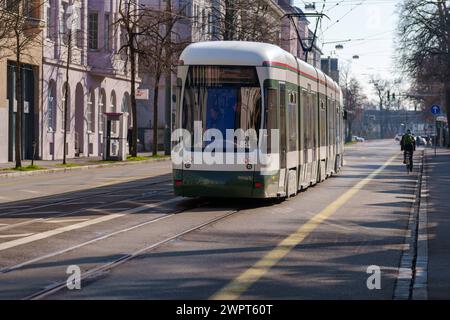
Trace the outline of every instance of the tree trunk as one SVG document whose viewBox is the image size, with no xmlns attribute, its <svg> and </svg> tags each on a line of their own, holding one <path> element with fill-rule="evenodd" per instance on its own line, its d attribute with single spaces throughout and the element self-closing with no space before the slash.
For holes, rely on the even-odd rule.
<svg viewBox="0 0 450 320">
<path fill-rule="evenodd" d="M 167 70 L 165 74 L 165 115 L 164 138 L 164 151 L 165 155 L 171 155 L 171 89 L 172 67 L 172 29 L 171 25 L 172 11 L 172 0 L 167 0 L 166 5 L 166 12 L 168 16 L 166 20 L 165 31 L 167 35 L 165 46 L 165 53 L 167 61 L 168 61 L 167 66 Z"/>
<path fill-rule="evenodd" d="M 153 101 L 153 134 L 152 155 L 156 157 L 158 150 L 158 143 L 157 139 L 158 129 L 158 100 L 159 88 L 160 76 L 158 73 L 155 78 L 154 92 Z"/>
<path fill-rule="evenodd" d="M 22 126 L 23 110 L 24 110 L 23 106 L 22 81 L 21 58 L 20 35 L 16 34 L 16 79 L 15 83 L 17 107 L 15 118 L 16 121 L 15 126 L 15 167 L 19 169 L 22 165 L 21 158 L 22 160 Z"/>
<path fill-rule="evenodd" d="M 135 91 L 136 73 L 136 57 L 133 46 L 130 46 L 130 56 L 131 78 L 131 85 L 130 96 L 131 100 L 132 118 L 132 134 L 131 157 L 137 157 L 137 132 L 138 134 L 137 125 L 137 111 Z"/>
</svg>

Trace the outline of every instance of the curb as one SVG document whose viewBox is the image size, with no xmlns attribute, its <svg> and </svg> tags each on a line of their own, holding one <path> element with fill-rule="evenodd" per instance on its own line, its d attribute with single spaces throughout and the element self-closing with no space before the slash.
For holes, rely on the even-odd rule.
<svg viewBox="0 0 450 320">
<path fill-rule="evenodd" d="M 76 171 L 86 170 L 98 168 L 112 167 L 141 164 L 146 164 L 156 162 L 161 162 L 170 161 L 170 158 L 164 159 L 152 159 L 137 161 L 122 162 L 101 164 L 86 165 L 82 165 L 74 167 L 62 168 L 55 168 L 39 170 L 23 172 L 14 172 L 0 173 L 0 179 L 15 178 L 15 177 L 28 176 L 40 175 L 58 173 L 63 173 L 67 172 Z"/>
<path fill-rule="evenodd" d="M 417 253 L 415 269 L 415 273 L 412 296 L 412 300 L 427 300 L 428 298 L 427 290 L 428 274 L 428 236 L 427 229 L 428 223 L 427 219 L 428 213 L 428 182 L 426 160 L 426 155 L 424 155 L 424 160 L 422 176 L 422 185 L 420 195 L 420 204 L 418 216 L 418 225 L 417 248 Z"/>
<path fill-rule="evenodd" d="M 398 275 L 394 290 L 393 300 L 408 300 L 413 298 L 413 289 L 416 283 L 415 279 L 418 274 L 423 282 L 423 273 L 419 272 L 419 273 L 416 272 L 418 263 L 423 267 L 423 252 L 424 248 L 422 243 L 420 247 L 421 251 L 421 255 L 418 254 L 418 241 L 420 226 L 423 228 L 423 221 L 419 227 L 420 221 L 421 201 L 422 191 L 423 175 L 425 156 L 425 151 L 423 151 L 421 155 L 420 167 L 414 195 L 415 199 L 410 211 L 408 225 L 405 242 L 404 242 Z M 416 286 L 420 286 L 419 281 Z"/>
</svg>

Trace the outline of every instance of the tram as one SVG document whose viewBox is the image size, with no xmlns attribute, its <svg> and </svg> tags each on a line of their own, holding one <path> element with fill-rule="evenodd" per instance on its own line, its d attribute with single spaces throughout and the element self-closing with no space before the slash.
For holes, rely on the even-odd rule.
<svg viewBox="0 0 450 320">
<path fill-rule="evenodd" d="M 200 148 L 181 146 L 179 137 L 173 138 L 172 144 L 177 146 L 178 153 L 190 153 L 172 166 L 175 195 L 191 197 L 287 198 L 295 195 L 301 190 L 323 181 L 328 177 L 339 172 L 343 164 L 344 138 L 344 113 L 341 90 L 338 84 L 322 72 L 275 45 L 262 43 L 237 41 L 213 41 L 190 44 L 181 54 L 178 68 L 177 85 L 177 103 L 175 115 L 175 127 L 191 134 L 191 139 L 195 140 L 194 127 L 200 125 L 200 130 L 215 129 L 224 133 L 225 129 L 254 129 L 258 132 L 265 128 L 267 141 L 267 157 L 272 160 L 267 163 L 249 164 L 248 157 L 238 157 L 241 161 L 212 164 L 193 160 L 201 158 L 206 149 L 204 143 Z M 276 140 L 271 135 L 272 129 L 277 129 Z M 216 155 L 223 151 L 212 151 Z M 241 151 L 233 148 L 232 153 Z M 260 134 L 257 139 L 263 139 Z"/>
</svg>

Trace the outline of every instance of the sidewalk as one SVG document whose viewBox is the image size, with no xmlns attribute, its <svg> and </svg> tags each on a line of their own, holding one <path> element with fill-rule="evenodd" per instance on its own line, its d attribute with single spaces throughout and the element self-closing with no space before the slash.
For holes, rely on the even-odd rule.
<svg viewBox="0 0 450 320">
<path fill-rule="evenodd" d="M 122 165 L 126 165 L 159 161 L 165 161 L 170 160 L 170 157 L 166 157 L 163 152 L 160 152 L 156 158 L 152 158 L 150 152 L 138 153 L 138 157 L 147 157 L 150 159 L 135 161 L 103 161 L 101 157 L 93 157 L 71 158 L 66 160 L 67 166 L 62 166 L 62 160 L 35 160 L 34 165 L 42 168 L 42 170 L 20 171 L 12 170 L 16 164 L 12 162 L 4 163 L 0 163 L 0 179 L 19 176 L 45 174 L 50 173 L 80 170 L 103 167 L 108 167 Z M 22 160 L 22 166 L 26 167 L 31 164 L 31 160 Z"/>
<path fill-rule="evenodd" d="M 426 168 L 428 191 L 429 189 L 428 198 L 428 299 L 450 299 L 450 198 L 450 149 L 438 149 L 436 158 L 433 150 L 428 149 L 426 153 Z"/>
</svg>

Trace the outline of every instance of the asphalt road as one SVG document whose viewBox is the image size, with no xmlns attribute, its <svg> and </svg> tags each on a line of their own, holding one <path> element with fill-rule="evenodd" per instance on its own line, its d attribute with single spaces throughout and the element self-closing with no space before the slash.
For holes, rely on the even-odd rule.
<svg viewBox="0 0 450 320">
<path fill-rule="evenodd" d="M 417 167 L 411 175 L 406 175 L 398 144 L 390 140 L 361 143 L 346 149 L 346 166 L 342 172 L 282 203 L 268 201 L 187 199 L 173 197 L 170 181 L 170 162 L 163 162 L 0 180 L 0 299 L 42 298 L 49 299 L 350 299 L 392 299 L 417 180 Z M 66 289 L 67 269 L 71 265 L 79 266 L 83 275 L 80 291 Z M 381 273 L 381 289 L 369 290 L 366 283 L 369 276 L 367 269 L 371 265 L 379 266 Z"/>
</svg>

